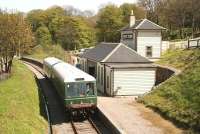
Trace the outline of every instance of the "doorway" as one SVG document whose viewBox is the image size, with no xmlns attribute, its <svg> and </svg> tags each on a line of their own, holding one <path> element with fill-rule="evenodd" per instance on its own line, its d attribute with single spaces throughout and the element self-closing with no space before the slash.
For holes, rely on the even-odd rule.
<svg viewBox="0 0 200 134">
<path fill-rule="evenodd" d="M 90 75 L 91 75 L 96 78 L 95 73 L 95 67 L 89 67 L 88 70 Z"/>
</svg>

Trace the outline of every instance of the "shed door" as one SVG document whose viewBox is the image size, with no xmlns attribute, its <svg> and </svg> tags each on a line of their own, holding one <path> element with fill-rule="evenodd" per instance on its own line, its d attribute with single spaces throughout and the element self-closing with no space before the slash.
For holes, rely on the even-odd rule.
<svg viewBox="0 0 200 134">
<path fill-rule="evenodd" d="M 93 76 L 93 77 L 97 77 L 95 75 L 95 67 L 89 67 L 89 74 Z"/>
<path fill-rule="evenodd" d="M 117 95 L 138 95 L 143 94 L 151 90 L 155 83 L 155 69 L 153 68 L 142 68 L 144 69 L 138 68 L 139 69 L 135 68 L 136 69 L 122 69 L 114 70 L 114 94 Z"/>
</svg>

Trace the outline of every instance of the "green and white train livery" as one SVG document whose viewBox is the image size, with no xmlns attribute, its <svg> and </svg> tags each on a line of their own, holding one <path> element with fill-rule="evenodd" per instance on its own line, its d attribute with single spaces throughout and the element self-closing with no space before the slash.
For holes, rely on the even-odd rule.
<svg viewBox="0 0 200 134">
<path fill-rule="evenodd" d="M 65 105 L 67 109 L 92 109 L 96 107 L 97 103 L 97 97 L 96 80 L 94 77 L 84 72 L 73 66 L 58 59 L 53 57 L 48 57 L 50 58 L 45 58 L 43 62 L 43 68 L 47 76 L 53 83 L 59 95 L 64 102 L 64 106 Z"/>
</svg>

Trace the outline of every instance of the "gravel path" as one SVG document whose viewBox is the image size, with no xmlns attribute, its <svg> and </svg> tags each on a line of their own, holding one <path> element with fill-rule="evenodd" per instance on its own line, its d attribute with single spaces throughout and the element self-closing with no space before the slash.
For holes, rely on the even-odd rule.
<svg viewBox="0 0 200 134">
<path fill-rule="evenodd" d="M 176 128 L 173 124 L 159 116 L 159 115 L 149 109 L 144 107 L 142 104 L 138 104 L 135 100 L 134 97 L 113 97 L 115 98 L 107 97 L 98 97 L 98 107 L 107 117 L 111 119 L 111 120 L 121 131 L 121 133 L 132 134 L 178 134 L 182 132 L 180 129 Z"/>
</svg>

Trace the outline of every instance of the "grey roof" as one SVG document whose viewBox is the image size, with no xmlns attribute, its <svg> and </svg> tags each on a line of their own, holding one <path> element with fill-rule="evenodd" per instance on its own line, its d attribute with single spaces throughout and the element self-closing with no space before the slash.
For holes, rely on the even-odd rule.
<svg viewBox="0 0 200 134">
<path fill-rule="evenodd" d="M 129 25 L 121 29 L 121 31 L 126 31 L 135 29 L 142 30 L 165 30 L 165 28 L 156 24 L 153 22 L 147 19 L 142 19 L 144 20 L 136 20 L 135 25 L 134 24 L 131 28 Z"/>
<path fill-rule="evenodd" d="M 141 56 L 136 52 L 132 49 L 121 43 L 101 43 L 94 48 L 84 53 L 79 57 L 81 57 L 98 62 L 107 63 L 153 63 L 150 61 L 146 58 L 142 56 Z"/>
<path fill-rule="evenodd" d="M 144 20 L 142 18 L 141 20 L 137 20 L 135 21 L 135 25 L 134 25 L 131 27 L 128 25 L 122 28 L 121 31 L 126 31 L 134 29 Z"/>
<path fill-rule="evenodd" d="M 156 68 L 156 65 L 152 64 L 129 64 L 131 63 L 128 64 L 124 63 L 126 64 L 122 64 L 118 63 L 120 64 L 106 63 L 105 65 L 110 67 L 113 68 Z"/>
<path fill-rule="evenodd" d="M 160 26 L 149 20 L 145 19 L 137 29 L 145 29 L 149 30 L 154 29 L 159 30 L 163 29 L 164 31 L 165 28 Z"/>
<path fill-rule="evenodd" d="M 109 56 L 108 59 L 107 59 L 103 62 L 112 63 L 153 63 L 150 61 L 146 58 L 140 55 L 135 51 L 132 49 L 128 47 L 123 44 L 122 44 L 112 53 L 113 54 Z"/>
<path fill-rule="evenodd" d="M 119 43 L 103 43 L 105 42 L 98 44 L 96 47 L 85 52 L 81 55 L 79 56 L 81 57 L 96 61 L 98 62 L 101 61 L 114 49 Z"/>
</svg>

